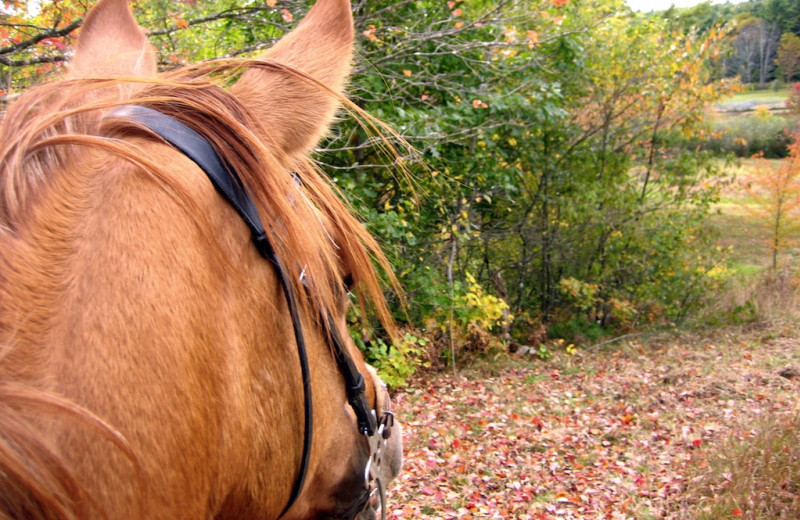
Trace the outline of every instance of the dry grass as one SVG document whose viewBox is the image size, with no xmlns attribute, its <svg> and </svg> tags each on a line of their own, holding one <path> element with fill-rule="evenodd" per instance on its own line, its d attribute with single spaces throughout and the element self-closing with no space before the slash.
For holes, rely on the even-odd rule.
<svg viewBox="0 0 800 520">
<path fill-rule="evenodd" d="M 669 517 L 699 520 L 735 519 L 767 520 L 800 519 L 800 410 L 795 406 L 793 411 L 779 413 L 767 407 L 738 421 L 725 436 L 709 447 L 707 456 L 694 464 L 689 472 L 686 490 L 670 510 L 683 512 Z M 758 359 L 765 368 L 774 367 L 776 373 L 793 385 L 800 380 L 796 338 L 800 332 L 800 301 L 798 297 L 797 248 L 790 248 L 780 255 L 783 267 L 777 270 L 770 270 L 771 252 L 767 245 L 769 233 L 764 223 L 758 221 L 749 207 L 752 203 L 739 183 L 732 183 L 718 207 L 718 212 L 709 223 L 720 232 L 720 245 L 729 251 L 735 273 L 725 291 L 709 310 L 707 315 L 742 323 L 763 330 L 762 338 L 753 345 L 754 349 L 746 358 L 753 362 Z M 753 161 L 742 161 L 732 173 L 740 180 L 746 177 Z M 782 355 L 770 352 L 769 343 L 788 344 Z M 725 363 L 723 369 L 734 374 L 738 368 Z M 756 393 L 754 402 L 758 403 L 760 394 Z"/>
<path fill-rule="evenodd" d="M 732 180 L 723 192 L 721 201 L 715 206 L 716 213 L 709 218 L 708 225 L 719 233 L 718 245 L 728 251 L 734 267 L 750 273 L 766 268 L 771 264 L 772 254 L 770 247 L 770 232 L 772 223 L 757 217 L 756 204 L 748 193 L 745 187 L 754 170 L 766 162 L 776 169 L 782 161 L 778 160 L 766 160 L 742 159 L 725 167 L 725 174 Z M 792 244 L 778 255 L 784 265 L 800 254 L 799 244 Z"/>
<path fill-rule="evenodd" d="M 768 416 L 745 430 L 741 436 L 727 438 L 718 445 L 707 461 L 708 465 L 704 471 L 699 471 L 687 495 L 687 499 L 696 500 L 698 512 L 697 520 L 715 520 L 723 518 L 737 517 L 755 520 L 770 519 L 800 519 L 800 417 Z"/>
<path fill-rule="evenodd" d="M 744 186 L 751 171 L 763 162 L 752 160 L 742 160 L 726 167 L 726 174 L 734 180 L 726 187 L 721 200 L 715 207 L 716 211 L 708 220 L 708 226 L 719 234 L 717 246 L 727 254 L 730 272 L 724 288 L 710 304 L 698 321 L 705 325 L 742 324 L 756 322 L 778 323 L 793 320 L 798 314 L 798 283 L 800 279 L 797 262 L 800 257 L 800 243 L 791 243 L 778 254 L 779 269 L 771 270 L 772 252 L 770 246 L 770 224 L 759 217 L 753 200 L 748 194 Z M 770 161 L 776 168 L 780 161 Z"/>
<path fill-rule="evenodd" d="M 740 268 L 740 272 L 730 277 L 724 287 L 698 316 L 696 323 L 701 326 L 715 326 L 756 324 L 778 326 L 796 323 L 800 314 L 800 298 L 798 294 L 798 286 L 800 282 L 796 270 L 787 266 L 776 271 L 770 269 L 753 267 L 751 271 Z"/>
</svg>

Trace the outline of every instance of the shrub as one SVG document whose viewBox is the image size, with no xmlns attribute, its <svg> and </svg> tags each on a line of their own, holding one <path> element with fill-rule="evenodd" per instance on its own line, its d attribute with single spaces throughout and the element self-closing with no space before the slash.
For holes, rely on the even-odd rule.
<svg viewBox="0 0 800 520">
<path fill-rule="evenodd" d="M 386 385 L 394 389 L 405 386 L 410 378 L 419 368 L 429 365 L 425 360 L 425 348 L 428 342 L 425 338 L 419 337 L 407 331 L 400 340 L 391 345 L 378 338 L 366 344 L 360 337 L 354 337 L 354 341 L 365 354 L 367 361 L 375 367 Z"/>
<path fill-rule="evenodd" d="M 548 328 L 548 337 L 563 340 L 568 343 L 591 344 L 608 333 L 602 326 L 583 317 L 578 317 L 568 321 L 555 323 Z"/>
<path fill-rule="evenodd" d="M 701 142 L 694 142 L 695 146 L 720 154 L 734 154 L 739 157 L 750 157 L 757 154 L 762 154 L 766 158 L 782 158 L 788 156 L 788 147 L 792 141 L 791 132 L 795 130 L 795 119 L 791 117 L 760 113 L 755 114 L 727 115 L 721 117 L 712 123 L 711 137 Z"/>
<path fill-rule="evenodd" d="M 790 113 L 796 118 L 800 118 L 800 83 L 797 83 L 792 86 L 789 96 L 786 101 L 786 106 Z"/>
<path fill-rule="evenodd" d="M 514 316 L 510 314 L 508 304 L 502 299 L 485 291 L 479 282 L 470 273 L 465 274 L 465 283 L 454 282 L 452 297 L 448 305 L 439 309 L 428 322 L 426 327 L 436 340 L 436 349 L 439 358 L 452 365 L 455 359 L 467 354 L 471 356 L 484 355 L 497 350 L 505 350 L 504 340 L 496 333 L 509 326 L 514 321 Z"/>
</svg>

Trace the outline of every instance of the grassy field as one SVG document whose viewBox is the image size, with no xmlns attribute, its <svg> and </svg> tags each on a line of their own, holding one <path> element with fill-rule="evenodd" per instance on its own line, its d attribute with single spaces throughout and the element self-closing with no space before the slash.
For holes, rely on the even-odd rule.
<svg viewBox="0 0 800 520">
<path fill-rule="evenodd" d="M 771 251 L 768 246 L 769 236 L 767 223 L 758 219 L 754 214 L 755 207 L 744 187 L 754 165 L 754 160 L 744 159 L 735 164 L 727 166 L 725 174 L 731 177 L 732 183 L 725 189 L 721 201 L 715 206 L 715 212 L 709 221 L 709 226 L 719 234 L 718 244 L 729 251 L 729 256 L 734 267 L 750 272 L 766 268 L 771 263 Z"/>
<path fill-rule="evenodd" d="M 751 101 L 756 101 L 760 103 L 767 104 L 780 103 L 785 101 L 789 94 L 790 90 L 788 87 L 776 90 L 769 89 L 763 90 L 757 90 L 738 93 L 730 98 L 723 101 L 722 105 L 730 105 L 743 103 Z"/>
<path fill-rule="evenodd" d="M 709 226 L 718 232 L 720 246 L 729 250 L 729 256 L 734 269 L 740 269 L 747 273 L 751 273 L 770 267 L 772 260 L 772 252 L 769 246 L 770 236 L 770 223 L 758 214 L 758 209 L 744 187 L 757 165 L 757 160 L 749 159 L 741 159 L 737 164 L 726 166 L 726 173 L 733 181 L 725 190 L 721 200 L 715 207 L 715 214 L 709 219 Z M 800 254 L 800 244 L 792 244 L 779 254 L 779 264 L 783 265 Z M 777 167 L 780 160 L 771 160 L 767 162 L 773 167 Z"/>
</svg>

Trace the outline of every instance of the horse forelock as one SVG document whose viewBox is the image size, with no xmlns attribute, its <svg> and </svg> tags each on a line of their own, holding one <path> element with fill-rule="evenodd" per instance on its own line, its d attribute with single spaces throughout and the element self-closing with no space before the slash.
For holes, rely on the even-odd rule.
<svg viewBox="0 0 800 520">
<path fill-rule="evenodd" d="M 35 198 L 41 190 L 47 190 L 52 173 L 60 170 L 74 156 L 75 148 L 40 146 L 49 138 L 66 135 L 86 137 L 97 135 L 96 127 L 103 110 L 130 95 L 131 85 L 118 79 L 67 79 L 37 86 L 24 93 L 11 104 L 0 125 L 0 225 L 13 230 L 28 203 Z"/>
</svg>

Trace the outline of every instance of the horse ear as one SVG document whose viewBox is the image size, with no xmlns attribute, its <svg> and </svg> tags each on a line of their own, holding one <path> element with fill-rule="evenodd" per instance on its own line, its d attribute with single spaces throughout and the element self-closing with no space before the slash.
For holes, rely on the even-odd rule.
<svg viewBox="0 0 800 520">
<path fill-rule="evenodd" d="M 71 75 L 80 77 L 91 76 L 117 76 L 121 75 L 152 76 L 156 74 L 156 58 L 154 50 L 146 38 L 142 29 L 135 20 L 127 0 L 100 0 L 90 11 L 84 20 L 70 67 Z"/>
<path fill-rule="evenodd" d="M 307 151 L 314 146 L 328 129 L 339 103 L 330 93 L 292 73 L 276 69 L 254 68 L 245 72 L 231 90 L 241 102 L 253 112 L 279 148 L 288 154 Z M 282 64 L 300 71 L 325 85 L 338 94 L 342 92 L 349 72 L 353 49 L 353 20 L 349 0 L 319 0 L 300 24 L 270 49 L 260 56 L 261 60 Z"/>
</svg>

